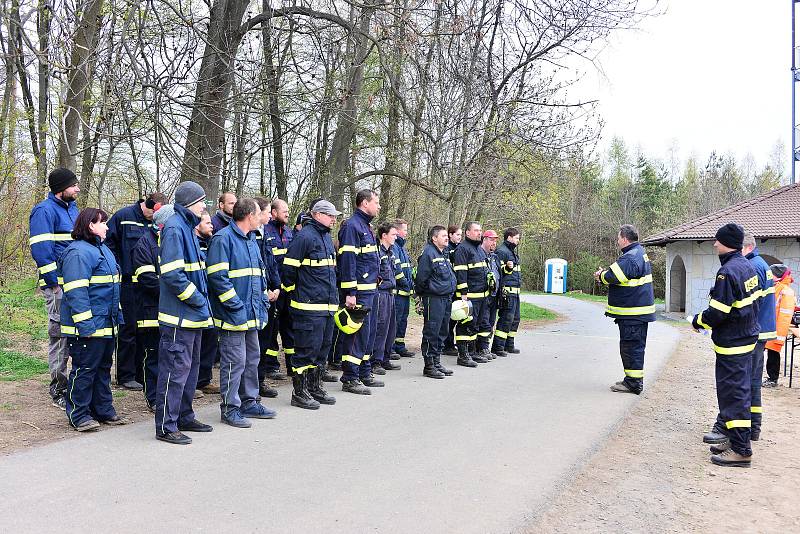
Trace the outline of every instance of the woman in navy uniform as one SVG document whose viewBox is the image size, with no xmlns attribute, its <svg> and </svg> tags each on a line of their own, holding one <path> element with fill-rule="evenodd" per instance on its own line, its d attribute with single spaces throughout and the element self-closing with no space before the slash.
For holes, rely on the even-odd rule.
<svg viewBox="0 0 800 534">
<path fill-rule="evenodd" d="M 99 429 L 100 423 L 123 424 L 128 422 L 117 415 L 112 403 L 111 380 L 110 374 L 118 326 L 123 322 L 120 304 L 120 278 L 118 265 L 112 252 L 102 241 L 106 238 L 108 215 L 98 208 L 86 208 L 79 214 L 71 235 L 73 242 L 64 252 L 58 262 L 59 275 L 63 280 L 63 298 L 61 310 L 61 333 L 69 338 L 68 345 L 72 366 L 68 381 L 66 401 L 66 413 L 70 423 L 77 431 L 89 431 Z"/>
</svg>

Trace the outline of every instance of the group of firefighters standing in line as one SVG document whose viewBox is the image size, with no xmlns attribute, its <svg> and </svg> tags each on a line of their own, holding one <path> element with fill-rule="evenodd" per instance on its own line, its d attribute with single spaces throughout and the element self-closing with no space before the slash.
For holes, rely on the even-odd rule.
<svg viewBox="0 0 800 534">
<path fill-rule="evenodd" d="M 251 427 L 250 418 L 274 418 L 275 412 L 261 404 L 261 398 L 278 396 L 267 380 L 286 380 L 277 357 L 282 347 L 293 386 L 291 405 L 309 409 L 336 403 L 322 382 L 342 381 L 342 391 L 364 395 L 385 384 L 375 377 L 401 368 L 391 360 L 415 355 L 405 347 L 406 324 L 413 295 L 424 320 L 422 343 L 425 376 L 439 380 L 454 373 L 440 363 L 449 336 L 454 342 L 459 364 L 468 368 L 517 351 L 513 342 L 519 323 L 520 264 L 516 248 L 521 234 L 515 228 L 506 229 L 503 243 L 495 253 L 499 236 L 474 222 L 466 223 L 463 243 L 460 229 L 433 226 L 415 272 L 405 249 L 407 222 L 381 223 L 375 232 L 371 224 L 380 209 L 378 193 L 368 189 L 357 192 L 355 213 L 340 224 L 336 247 L 330 233 L 341 212 L 325 199 L 316 199 L 290 228 L 287 202 L 223 194 L 213 218 L 205 207 L 205 191 L 195 182 L 181 182 L 175 192 L 173 205 L 158 192 L 109 216 L 99 208 L 76 209 L 75 199 L 80 190 L 75 173 L 58 168 L 49 175 L 50 195 L 31 211 L 30 242 L 49 316 L 51 391 L 54 405 L 66 410 L 70 424 L 78 431 L 96 430 L 101 424 L 125 424 L 112 405 L 110 371 L 116 350 L 118 386 L 144 392 L 149 407 L 155 413 L 156 439 L 180 445 L 192 442 L 183 432 L 211 432 L 212 426 L 197 421 L 191 403 L 200 392 L 221 394 L 221 422 L 237 427 Z M 220 385 L 211 384 L 211 368 L 219 361 Z M 71 372 L 66 374 L 68 356 L 72 358 Z M 342 369 L 339 379 L 329 369 Z M 495 321 L 494 343 L 489 347 Z"/>
<path fill-rule="evenodd" d="M 763 410 L 761 396 L 765 347 L 773 361 L 768 367 L 766 386 L 775 386 L 778 372 L 769 375 L 770 366 L 775 370 L 794 310 L 795 298 L 790 285 L 792 272 L 783 263 L 769 266 L 759 254 L 753 235 L 747 235 L 741 226 L 729 222 L 717 231 L 713 245 L 721 264 L 711 289 L 708 308 L 688 319 L 697 331 L 710 331 L 715 356 L 715 378 L 719 412 L 711 430 L 703 436 L 703 441 L 711 445 L 711 462 L 720 466 L 750 467 L 752 454 L 751 442 L 760 440 Z M 611 386 L 611 391 L 639 394 L 642 392 L 647 323 L 655 320 L 651 265 L 633 225 L 622 225 L 617 236 L 622 255 L 608 269 L 598 269 L 595 279 L 610 287 L 606 315 L 615 319 L 620 331 L 620 351 L 626 378 Z"/>
<path fill-rule="evenodd" d="M 415 355 L 405 347 L 405 333 L 412 295 L 416 295 L 424 323 L 421 346 L 425 376 L 439 380 L 454 373 L 441 364 L 441 354 L 454 354 L 458 365 L 472 367 L 519 350 L 513 345 L 520 318 L 519 230 L 508 228 L 498 249 L 498 234 L 471 221 L 461 228 L 433 226 L 414 273 L 405 247 L 407 222 L 381 223 L 374 232 L 371 223 L 380 210 L 378 193 L 367 188 L 357 193 L 355 213 L 340 224 L 336 247 L 330 233 L 341 211 L 325 199 L 316 199 L 291 229 L 286 201 L 244 198 L 223 194 L 213 218 L 206 209 L 204 189 L 194 182 L 182 182 L 175 191 L 174 205 L 158 192 L 110 217 L 97 207 L 78 212 L 74 201 L 79 191 L 77 177 L 68 169 L 56 169 L 49 175 L 50 195 L 32 210 L 30 242 L 49 316 L 51 392 L 54 405 L 65 409 L 70 422 L 78 431 L 95 430 L 100 423 L 125 424 L 113 408 L 110 381 L 113 353 L 117 352 L 117 381 L 123 388 L 142 389 L 155 416 L 156 439 L 177 444 L 192 443 L 183 432 L 210 432 L 213 428 L 196 420 L 191 406 L 197 389 L 221 395 L 221 421 L 236 427 L 250 427 L 252 418 L 272 419 L 276 412 L 261 404 L 261 398 L 278 396 L 265 379 L 285 380 L 277 358 L 282 345 L 293 384 L 291 405 L 312 410 L 336 402 L 322 384 L 338 380 L 328 369 L 341 369 L 342 391 L 364 395 L 385 384 L 374 376 L 401 368 L 391 360 Z M 716 381 L 719 412 L 711 431 L 702 438 L 711 445 L 713 464 L 750 467 L 752 442 L 760 439 L 762 412 L 760 389 L 765 346 L 773 357 L 780 349 L 794 308 L 790 271 L 783 265 L 768 266 L 758 253 L 754 238 L 733 222 L 719 228 L 713 244 L 721 262 L 706 310 L 689 319 L 696 330 L 710 330 L 716 361 Z M 613 392 L 641 394 L 648 323 L 656 320 L 651 266 L 634 226 L 622 224 L 616 239 L 622 254 L 608 269 L 599 269 L 594 277 L 609 288 L 606 314 L 618 323 L 624 378 L 610 387 Z M 219 358 L 220 386 L 211 385 L 211 368 Z M 72 357 L 72 370 L 66 378 L 67 356 Z"/>
</svg>

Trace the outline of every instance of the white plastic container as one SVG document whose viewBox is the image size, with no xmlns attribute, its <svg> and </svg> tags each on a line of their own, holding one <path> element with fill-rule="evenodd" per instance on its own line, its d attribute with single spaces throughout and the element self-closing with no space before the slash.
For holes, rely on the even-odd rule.
<svg viewBox="0 0 800 534">
<path fill-rule="evenodd" d="M 547 293 L 567 293 L 567 281 L 568 263 L 566 260 L 558 258 L 553 258 L 545 260 L 545 284 L 544 291 Z"/>
</svg>

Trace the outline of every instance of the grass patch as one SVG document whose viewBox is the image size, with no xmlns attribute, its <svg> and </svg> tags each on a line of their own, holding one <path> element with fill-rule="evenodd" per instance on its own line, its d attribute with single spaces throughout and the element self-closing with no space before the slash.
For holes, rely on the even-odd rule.
<svg viewBox="0 0 800 534">
<path fill-rule="evenodd" d="M 113 398 L 122 399 L 120 398 L 125 398 L 127 395 L 127 391 L 117 390 L 112 392 L 112 396 Z"/>
<path fill-rule="evenodd" d="M 47 331 L 48 319 L 43 297 L 36 294 L 37 278 L 24 278 L 19 280 L 9 282 L 0 286 L 0 314 L 5 320 L 0 323 L 0 333 L 10 333 L 25 334 L 36 340 L 44 340 L 48 338 Z"/>
<path fill-rule="evenodd" d="M 10 411 L 18 409 L 18 406 L 12 403 L 8 402 L 3 402 L 5 403 L 0 403 L 0 410 L 5 411 Z"/>
<path fill-rule="evenodd" d="M 49 371 L 47 362 L 16 352 L 8 351 L 0 349 L 0 381 L 16 381 L 23 380 L 43 374 Z"/>
<path fill-rule="evenodd" d="M 529 303 L 521 302 L 520 305 L 520 316 L 521 320 L 534 321 L 540 321 L 557 319 L 558 315 L 551 311 Z"/>
</svg>

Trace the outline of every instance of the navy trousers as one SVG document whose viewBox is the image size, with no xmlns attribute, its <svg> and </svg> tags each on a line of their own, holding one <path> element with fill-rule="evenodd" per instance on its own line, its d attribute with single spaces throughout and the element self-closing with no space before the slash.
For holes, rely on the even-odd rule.
<svg viewBox="0 0 800 534">
<path fill-rule="evenodd" d="M 422 296 L 424 326 L 423 327 L 421 351 L 424 358 L 435 356 L 440 356 L 449 331 L 451 304 L 452 300 L 450 296 Z"/>
<path fill-rule="evenodd" d="M 410 305 L 411 297 L 409 296 L 396 294 L 394 297 L 395 313 L 395 335 L 392 351 L 398 353 L 406 351 L 405 338 L 407 327 L 408 318 L 410 311 Z"/>
<path fill-rule="evenodd" d="M 643 321 L 622 319 L 615 319 L 620 332 L 620 354 L 623 366 L 625 377 L 623 381 L 629 389 L 639 392 L 643 389 L 644 361 L 648 327 L 648 323 Z"/>
<path fill-rule="evenodd" d="M 395 297 L 391 291 L 379 290 L 375 298 L 376 308 L 376 334 L 374 340 L 372 351 L 371 361 L 382 363 L 389 360 L 395 338 L 396 329 L 395 308 Z"/>
<path fill-rule="evenodd" d="M 514 339 L 520 324 L 520 302 L 519 295 L 514 294 L 510 294 L 499 303 L 498 318 L 496 325 L 492 347 L 493 351 L 497 352 L 506 348 L 514 348 Z"/>
<path fill-rule="evenodd" d="M 278 359 L 280 354 L 278 339 L 279 332 L 281 337 L 281 345 L 284 351 L 287 373 L 291 374 L 292 370 L 291 356 L 295 352 L 294 345 L 294 338 L 292 330 L 292 324 L 289 311 L 289 301 L 286 293 L 282 291 L 269 310 L 269 320 L 266 327 L 258 334 L 261 348 L 261 355 L 258 369 L 259 381 L 263 381 L 265 374 L 280 370 L 280 364 Z"/>
<path fill-rule="evenodd" d="M 362 378 L 368 378 L 371 374 L 371 367 L 370 360 L 375 338 L 377 325 L 375 305 L 376 293 L 367 294 L 359 293 L 356 298 L 357 303 L 372 308 L 364 320 L 362 327 L 353 335 L 343 334 L 341 337 L 341 357 L 343 374 L 340 379 L 343 382 L 355 380 Z M 344 297 L 341 302 L 344 303 Z"/>
<path fill-rule="evenodd" d="M 741 455 L 749 456 L 753 453 L 750 444 L 751 422 L 751 380 L 752 360 L 755 354 L 751 351 L 745 354 L 735 355 L 717 355 L 715 369 L 716 386 L 719 412 L 715 428 L 728 436 L 733 450 Z"/>
<path fill-rule="evenodd" d="M 340 331 L 335 327 L 332 315 L 317 316 L 303 313 L 292 309 L 290 317 L 293 325 L 295 338 L 295 352 L 291 359 L 291 363 L 293 367 L 292 372 L 302 374 L 307 370 L 319 367 L 324 367 L 331 348 L 334 330 Z"/>
<path fill-rule="evenodd" d="M 148 405 L 155 406 L 156 393 L 158 374 L 158 365 L 160 332 L 158 327 L 148 327 L 146 328 L 138 328 L 137 333 L 138 342 L 142 348 L 143 352 L 142 372 L 144 393 Z"/>
<path fill-rule="evenodd" d="M 66 401 L 66 413 L 71 425 L 76 426 L 89 419 L 103 421 L 113 418 L 116 414 L 112 403 L 111 380 L 110 372 L 112 365 L 115 342 L 115 338 L 92 338 L 80 337 L 67 340 L 69 355 L 72 360 L 72 368 L 68 379 Z"/>
<path fill-rule="evenodd" d="M 491 328 L 489 324 L 489 318 L 488 303 L 486 298 L 478 298 L 476 299 L 470 299 L 472 306 L 472 321 L 465 323 L 458 323 L 456 326 L 456 331 L 455 342 L 475 342 L 477 351 L 488 348 L 491 332 Z"/>
<path fill-rule="evenodd" d="M 195 419 L 192 403 L 198 378 L 201 344 L 203 329 L 189 329 L 160 326 L 161 335 L 159 347 L 159 372 L 156 391 L 155 425 L 158 435 L 178 431 L 178 424 L 187 424 Z"/>
<path fill-rule="evenodd" d="M 214 365 L 219 359 L 219 336 L 218 331 L 214 328 L 202 329 L 199 367 L 196 388 L 199 389 L 209 385 L 212 381 L 212 370 Z"/>
<path fill-rule="evenodd" d="M 123 282 L 120 287 L 120 304 L 123 313 L 124 323 L 118 327 L 116 353 L 116 378 L 118 385 L 126 382 L 135 380 L 141 383 L 142 377 L 142 369 L 143 351 L 141 346 L 137 343 L 136 300 L 136 286 L 131 282 Z"/>
</svg>

